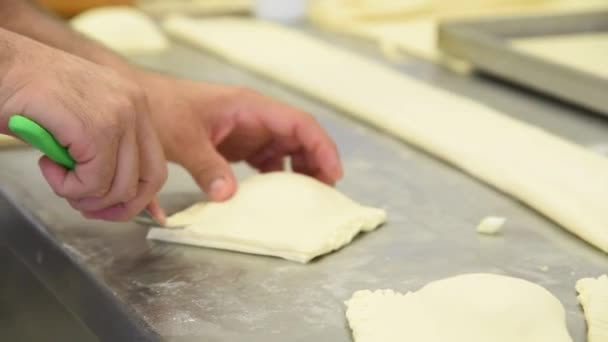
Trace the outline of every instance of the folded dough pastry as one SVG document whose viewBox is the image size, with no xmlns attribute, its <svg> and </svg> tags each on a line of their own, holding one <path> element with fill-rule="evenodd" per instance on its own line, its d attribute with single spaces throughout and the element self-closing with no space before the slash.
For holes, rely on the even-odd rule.
<svg viewBox="0 0 608 342">
<path fill-rule="evenodd" d="M 466 274 L 429 283 L 418 291 L 401 294 L 391 290 L 357 291 L 347 303 L 346 315 L 353 333 L 355 342 L 396 342 L 400 341 L 439 342 L 573 342 L 567 331 L 564 307 L 559 300 L 543 287 L 521 279 L 491 274 Z"/>
<path fill-rule="evenodd" d="M 604 275 L 597 278 L 586 278 L 578 280 L 576 284 L 576 289 L 579 294 L 578 299 L 583 307 L 588 329 L 588 342 L 603 342 L 608 341 L 608 275 Z"/>
<path fill-rule="evenodd" d="M 223 203 L 200 203 L 169 218 L 168 226 L 187 226 L 183 229 L 152 228 L 147 235 L 150 239 L 257 254 L 275 256 L 299 262 L 305 263 L 318 256 L 335 250 L 347 244 L 361 231 L 372 231 L 385 221 L 386 215 L 384 210 L 359 205 L 335 189 L 309 177 L 293 173 L 277 172 L 253 176 L 241 184 L 235 196 Z"/>
</svg>

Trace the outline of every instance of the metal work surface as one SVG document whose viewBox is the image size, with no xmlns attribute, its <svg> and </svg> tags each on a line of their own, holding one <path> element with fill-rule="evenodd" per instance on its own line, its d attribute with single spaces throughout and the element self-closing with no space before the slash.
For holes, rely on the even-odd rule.
<svg viewBox="0 0 608 342">
<path fill-rule="evenodd" d="M 603 114 L 608 115 L 608 99 L 605 95 L 608 91 L 608 80 L 604 78 L 519 51 L 510 43 L 510 39 L 564 34 L 608 32 L 608 11 L 603 12 L 535 17 L 523 17 L 519 16 L 500 18 L 467 20 L 443 23 L 440 27 L 438 41 L 439 46 L 444 52 L 472 63 L 475 67 L 504 78 L 582 106 Z"/>
<path fill-rule="evenodd" d="M 574 285 L 577 279 L 607 273 L 608 256 L 596 250 L 527 207 L 412 147 L 347 118 L 334 110 L 184 46 L 176 46 L 164 56 L 137 59 L 141 63 L 189 78 L 250 86 L 313 113 L 336 139 L 342 153 L 346 174 L 338 189 L 362 203 L 387 208 L 390 222 L 375 232 L 362 235 L 346 248 L 305 265 L 274 258 L 145 241 L 146 228 L 133 223 L 117 224 L 85 221 L 51 193 L 38 171 L 35 152 L 17 149 L 0 151 L 0 183 L 47 224 L 59 243 L 131 310 L 167 341 L 351 341 L 351 334 L 344 316 L 344 302 L 358 289 L 390 288 L 401 291 L 415 290 L 430 281 L 467 272 L 491 272 L 525 278 L 546 287 L 560 299 L 567 309 L 568 326 L 576 342 L 585 341 L 585 323 L 575 296 Z M 608 121 L 584 112 L 484 78 L 458 76 L 430 65 L 410 60 L 397 68 L 423 80 L 489 104 L 509 114 L 599 151 L 608 147 Z M 174 166 L 160 199 L 169 211 L 180 210 L 203 196 L 186 173 Z M 491 237 L 477 235 L 475 228 L 478 222 L 488 214 L 508 217 L 503 236 Z M 243 166 L 237 166 L 237 173 L 240 179 L 253 172 Z"/>
</svg>

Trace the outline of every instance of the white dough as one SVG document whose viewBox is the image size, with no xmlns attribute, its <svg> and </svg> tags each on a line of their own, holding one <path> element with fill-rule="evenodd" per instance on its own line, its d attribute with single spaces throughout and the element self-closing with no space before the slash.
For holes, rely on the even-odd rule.
<svg viewBox="0 0 608 342">
<path fill-rule="evenodd" d="M 336 107 L 356 118 L 371 124 L 444 160 L 522 201 L 601 250 L 608 253 L 608 212 L 606 204 L 608 196 L 608 159 L 584 148 L 533 126 L 514 119 L 487 106 L 429 85 L 360 56 L 297 31 L 269 23 L 243 19 L 219 19 L 199 20 L 173 16 L 164 23 L 164 27 L 172 34 L 255 72 L 271 78 Z"/>
<path fill-rule="evenodd" d="M 604 342 L 608 341 L 608 275 L 604 275 L 596 279 L 592 278 L 579 279 L 576 284 L 576 289 L 579 294 L 578 299 L 584 309 L 588 330 L 588 342 Z"/>
<path fill-rule="evenodd" d="M 115 6 L 113 7 L 103 7 L 87 11 L 73 18 L 70 23 L 73 28 L 92 39 L 101 43 L 111 49 L 121 54 L 156 53 L 164 50 L 170 45 L 164 34 L 150 18 L 140 11 L 131 7 L 123 6 Z"/>
<path fill-rule="evenodd" d="M 243 14 L 251 12 L 253 4 L 253 0 L 138 0 L 136 6 L 145 12 L 154 16 L 161 17 L 172 14 L 185 14 L 193 16 L 225 15 L 230 14 Z"/>
<path fill-rule="evenodd" d="M 495 235 L 501 232 L 502 228 L 506 221 L 505 217 L 488 216 L 483 219 L 477 227 L 477 232 L 481 234 L 491 235 Z"/>
<path fill-rule="evenodd" d="M 293 173 L 277 172 L 253 176 L 241 184 L 235 196 L 223 203 L 203 203 L 169 218 L 168 225 L 187 225 L 185 229 L 152 228 L 147 238 L 158 240 L 258 254 L 281 257 L 290 260 L 305 263 L 318 256 L 340 248 L 350 242 L 359 232 L 374 230 L 386 221 L 386 214 L 384 210 L 359 205 L 333 188 L 309 177 Z"/>
<path fill-rule="evenodd" d="M 392 290 L 357 291 L 347 303 L 346 315 L 353 334 L 355 342 L 538 342 L 573 342 L 567 331 L 564 309 L 560 301 L 543 287 L 521 279 L 491 274 L 466 274 L 429 283 L 417 292 L 399 293 Z"/>
</svg>

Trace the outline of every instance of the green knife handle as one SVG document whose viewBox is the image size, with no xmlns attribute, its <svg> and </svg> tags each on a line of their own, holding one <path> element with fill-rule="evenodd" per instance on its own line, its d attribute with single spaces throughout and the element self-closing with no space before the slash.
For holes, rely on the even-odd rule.
<svg viewBox="0 0 608 342">
<path fill-rule="evenodd" d="M 21 115 L 13 115 L 9 120 L 8 124 L 9 128 L 14 134 L 42 152 L 50 159 L 62 166 L 71 170 L 75 168 L 76 163 L 70 155 L 67 149 L 61 145 L 49 131 L 34 121 Z"/>
</svg>

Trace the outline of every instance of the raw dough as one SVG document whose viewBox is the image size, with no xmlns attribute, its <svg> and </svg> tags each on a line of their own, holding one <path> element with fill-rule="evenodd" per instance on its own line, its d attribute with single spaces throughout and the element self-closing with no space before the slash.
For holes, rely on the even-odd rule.
<svg viewBox="0 0 608 342">
<path fill-rule="evenodd" d="M 312 178 L 294 173 L 278 172 L 251 177 L 241 184 L 236 195 L 225 203 L 198 204 L 182 213 L 169 218 L 168 225 L 188 225 L 185 229 L 152 228 L 147 238 L 158 240 L 258 254 L 276 256 L 295 261 L 305 263 L 318 256 L 340 248 L 348 243 L 361 231 L 372 231 L 386 221 L 386 214 L 384 210 L 361 206 L 334 189 Z"/>
<path fill-rule="evenodd" d="M 140 11 L 131 7 L 123 6 L 116 6 L 112 7 L 105 7 L 89 10 L 73 18 L 70 23 L 72 27 L 90 38 L 98 41 L 114 51 L 124 55 L 133 54 L 156 53 L 165 50 L 169 45 L 168 40 L 163 33 L 150 18 Z"/>
<path fill-rule="evenodd" d="M 547 15 L 585 11 L 608 10 L 608 2 L 604 0 L 504 0 L 462 0 L 456 1 L 434 0 L 387 0 L 377 3 L 373 0 L 319 0 L 311 9 L 312 22 L 324 29 L 347 34 L 375 42 L 386 51 L 400 50 L 413 56 L 448 65 L 459 70 L 467 70 L 466 64 L 462 61 L 443 55 L 437 46 L 438 28 L 441 20 L 458 20 L 510 15 Z M 353 2 L 364 2 L 367 6 L 354 5 Z"/>
<path fill-rule="evenodd" d="M 149 14 L 158 17 L 163 17 L 172 14 L 183 14 L 200 16 L 201 15 L 218 15 L 233 14 L 250 13 L 253 6 L 253 0 L 138 0 L 137 7 Z"/>
<path fill-rule="evenodd" d="M 399 342 L 403 341 L 432 342 L 573 342 L 567 331 L 564 308 L 559 300 L 542 287 L 521 279 L 491 274 L 467 274 L 429 283 L 418 291 L 401 294 L 391 290 L 357 291 L 347 303 L 346 317 L 353 332 L 355 342 Z"/>
<path fill-rule="evenodd" d="M 608 275 L 604 275 L 596 279 L 592 278 L 585 278 L 576 282 L 576 289 L 579 294 L 578 299 L 584 309 L 586 319 L 588 328 L 588 342 L 604 342 L 608 341 Z"/>
<path fill-rule="evenodd" d="M 586 33 L 581 34 L 555 35 L 521 39 L 515 39 L 510 42 L 516 49 L 548 61 L 566 66 L 601 78 L 608 79 L 608 33 Z"/>
<path fill-rule="evenodd" d="M 477 227 L 477 232 L 481 234 L 491 235 L 495 235 L 501 232 L 502 228 L 506 221 L 506 218 L 502 217 L 488 216 L 483 219 Z"/>
<path fill-rule="evenodd" d="M 605 206 L 608 193 L 608 159 L 526 123 L 521 122 L 479 103 L 434 87 L 362 57 L 294 30 L 268 23 L 244 19 L 216 19 L 202 20 L 174 17 L 164 22 L 164 27 L 175 36 L 219 55 L 250 70 L 276 80 L 336 107 L 356 118 L 371 124 L 446 161 L 524 202 L 603 251 L 608 252 L 608 211 Z"/>
</svg>

